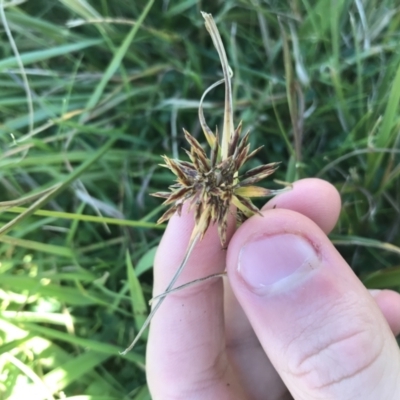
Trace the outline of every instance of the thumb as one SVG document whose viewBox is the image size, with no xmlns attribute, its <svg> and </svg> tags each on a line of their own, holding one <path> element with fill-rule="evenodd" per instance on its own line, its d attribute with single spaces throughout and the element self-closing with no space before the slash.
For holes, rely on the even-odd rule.
<svg viewBox="0 0 400 400">
<path fill-rule="evenodd" d="M 400 355 L 396 341 L 385 319 L 374 300 L 319 227 L 305 216 L 289 210 L 270 210 L 263 212 L 264 217 L 254 217 L 245 222 L 234 235 L 228 249 L 227 266 L 230 283 L 235 294 L 246 314 L 263 348 L 295 399 L 400 399 Z"/>
</svg>

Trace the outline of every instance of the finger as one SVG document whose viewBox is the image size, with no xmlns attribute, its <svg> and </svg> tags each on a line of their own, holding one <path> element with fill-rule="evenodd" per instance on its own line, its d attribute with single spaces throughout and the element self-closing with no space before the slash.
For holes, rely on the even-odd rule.
<svg viewBox="0 0 400 400">
<path fill-rule="evenodd" d="M 288 209 L 299 212 L 315 222 L 325 233 L 329 233 L 336 224 L 340 211 L 341 203 L 340 196 L 335 187 L 328 182 L 317 178 L 306 178 L 293 183 L 293 189 L 278 196 L 270 200 L 263 208 L 263 210 L 269 209 L 280 208 Z M 388 322 L 394 334 L 396 335 L 400 334 L 400 295 L 392 291 L 376 291 L 374 296 L 377 303 Z"/>
<path fill-rule="evenodd" d="M 230 287 L 228 282 L 224 280 L 224 295 L 227 349 L 229 358 L 234 369 L 241 378 L 241 383 L 249 399 L 285 400 L 286 398 L 291 399 L 291 397 L 285 397 L 288 393 L 287 389 L 261 346 L 259 341 L 242 308 L 238 302 Z"/>
<path fill-rule="evenodd" d="M 299 212 L 315 222 L 325 233 L 329 233 L 335 226 L 340 213 L 341 203 L 340 196 L 335 187 L 328 182 L 317 178 L 306 178 L 293 183 L 293 189 L 271 199 L 263 208 L 262 210 L 278 208 L 288 209 Z M 377 291 L 372 293 L 378 305 L 389 324 L 392 331 L 396 336 L 400 334 L 400 295 L 396 292 L 384 290 L 386 291 Z"/>
<path fill-rule="evenodd" d="M 326 181 L 316 178 L 307 178 L 294 182 L 292 190 L 287 191 L 271 199 L 263 208 L 263 210 L 272 209 L 287 209 L 295 211 L 306 216 L 317 224 L 325 233 L 329 233 L 333 229 L 337 222 L 341 208 L 341 201 L 339 193 L 333 185 Z"/>
<path fill-rule="evenodd" d="M 264 217 L 254 217 L 245 222 L 233 236 L 228 250 L 227 261 L 228 276 L 234 292 L 269 358 L 295 398 L 354 399 L 400 399 L 400 358 L 397 343 L 385 319 L 376 303 L 319 227 L 309 219 L 298 213 L 287 210 L 270 210 L 263 212 Z"/>
<path fill-rule="evenodd" d="M 243 379 L 243 384 L 251 395 L 255 398 L 263 398 L 267 392 L 270 399 L 282 399 L 287 389 L 280 379 L 265 353 L 260 348 L 260 344 L 245 314 L 236 299 L 228 282 L 224 282 L 225 300 L 225 309 L 227 344 L 232 362 Z M 278 208 L 292 209 L 301 213 L 314 221 L 326 233 L 330 232 L 336 223 L 340 212 L 341 203 L 339 194 L 334 186 L 324 180 L 313 178 L 307 178 L 294 183 L 292 189 L 279 195 L 272 199 L 264 206 L 262 210 Z"/>
<path fill-rule="evenodd" d="M 148 383 L 153 399 L 182 398 L 188 393 L 192 393 L 193 398 L 225 398 L 230 398 L 231 390 L 236 390 L 225 354 L 225 344 L 223 320 L 223 298 L 222 283 L 219 279 L 204 282 L 167 296 L 151 323 L 147 352 Z M 193 227 L 193 215 L 184 208 L 181 217 L 175 216 L 171 219 L 157 251 L 154 269 L 154 295 L 159 294 L 163 292 L 183 259 Z M 225 252 L 222 248 L 215 227 L 210 227 L 205 236 L 196 246 L 183 273 L 176 283 L 176 286 L 215 273 L 223 271 L 225 266 Z M 229 232 L 232 232 L 234 225 L 231 217 Z"/>
<path fill-rule="evenodd" d="M 389 325 L 394 335 L 396 336 L 400 334 L 400 294 L 391 290 L 368 290 L 374 298 L 378 306 L 383 314 Z"/>
</svg>

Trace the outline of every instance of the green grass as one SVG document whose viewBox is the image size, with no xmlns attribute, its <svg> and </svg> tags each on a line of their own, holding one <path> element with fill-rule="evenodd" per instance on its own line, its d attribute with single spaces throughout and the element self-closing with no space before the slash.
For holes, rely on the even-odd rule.
<svg viewBox="0 0 400 400">
<path fill-rule="evenodd" d="M 163 208 L 149 193 L 165 189 L 173 177 L 157 166 L 160 154 L 175 155 L 184 144 L 182 126 L 201 138 L 196 109 L 203 90 L 221 77 L 219 62 L 200 16 L 200 1 L 102 0 L 4 1 L 0 48 L 0 211 L 0 399 L 48 399 L 110 400 L 115 399 L 149 399 L 144 372 L 145 339 L 125 358 L 117 354 L 129 344 L 145 316 L 152 283 L 151 268 L 156 247 L 164 227 L 154 225 Z M 399 145 L 400 59 L 400 13 L 396 0 L 362 2 L 315 0 L 276 1 L 228 0 L 208 8 L 202 3 L 203 10 L 213 13 L 223 37 L 234 74 L 234 96 L 236 119 L 252 130 L 251 145 L 266 145 L 255 162 L 283 161 L 276 179 L 287 180 L 318 176 L 333 183 L 341 193 L 344 209 L 331 239 L 368 287 L 400 289 L 400 149 Z M 222 123 L 223 88 L 214 90 L 206 99 L 205 112 L 210 127 Z M 334 5 L 326 18 L 328 2 Z"/>
</svg>

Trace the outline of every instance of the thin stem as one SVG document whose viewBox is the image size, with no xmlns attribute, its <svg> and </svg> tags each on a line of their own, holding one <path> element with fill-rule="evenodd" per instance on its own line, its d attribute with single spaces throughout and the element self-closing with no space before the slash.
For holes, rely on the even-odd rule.
<svg viewBox="0 0 400 400">
<path fill-rule="evenodd" d="M 198 113 L 200 124 L 203 130 L 205 136 L 210 147 L 213 148 L 214 146 L 215 140 L 215 136 L 214 134 L 207 124 L 204 116 L 203 105 L 204 100 L 206 95 L 214 88 L 221 84 L 226 80 L 222 79 L 209 86 L 206 90 L 205 90 L 200 100 L 199 105 Z"/>
<path fill-rule="evenodd" d="M 197 234 L 191 239 L 189 243 L 184 257 L 178 269 L 175 273 L 173 277 L 167 287 L 164 293 L 170 291 L 183 271 L 196 244 L 200 238 L 200 234 Z M 150 323 L 153 317 L 165 299 L 165 296 L 159 298 L 159 302 L 153 307 L 150 313 L 146 319 L 143 325 L 128 348 L 119 354 L 125 355 L 134 347 L 142 335 L 143 333 Z"/>
<path fill-rule="evenodd" d="M 175 288 L 165 292 L 150 299 L 149 304 L 150 306 L 156 300 L 157 300 L 168 295 L 179 291 L 195 285 L 210 279 L 219 278 L 226 276 L 226 272 L 221 272 L 223 273 L 218 273 L 214 274 L 201 278 L 197 279 L 181 285 Z"/>
<path fill-rule="evenodd" d="M 26 95 L 28 109 L 29 133 L 33 132 L 34 126 L 34 110 L 33 105 L 32 94 L 27 76 L 24 65 L 21 58 L 20 54 L 9 26 L 4 10 L 5 5 L 4 0 L 0 0 L 0 19 L 3 25 L 4 29 L 6 33 L 11 47 L 13 51 L 21 74 Z"/>
<path fill-rule="evenodd" d="M 219 55 L 223 71 L 225 83 L 225 98 L 224 121 L 222 137 L 221 143 L 222 155 L 223 160 L 228 157 L 228 153 L 229 143 L 234 132 L 233 117 L 232 92 L 231 85 L 231 80 L 232 72 L 229 66 L 224 46 L 219 32 L 212 15 L 202 12 L 202 15 L 205 20 L 205 24 L 206 28 L 210 34 L 215 47 Z"/>
</svg>

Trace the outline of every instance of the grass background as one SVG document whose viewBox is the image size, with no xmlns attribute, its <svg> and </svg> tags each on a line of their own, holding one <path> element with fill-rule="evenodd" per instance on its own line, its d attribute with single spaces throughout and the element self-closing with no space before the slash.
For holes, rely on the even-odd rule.
<svg viewBox="0 0 400 400">
<path fill-rule="evenodd" d="M 315 176 L 331 181 L 341 193 L 343 204 L 340 220 L 331 238 L 367 286 L 400 289 L 400 182 L 399 177 L 400 11 L 396 0 L 224 0 L 211 2 L 192 0 L 53 0 L 0 0 L 1 19 L 0 66 L 0 306 L 0 399 L 74 399 L 78 400 L 149 399 L 144 372 L 145 339 L 125 358 L 117 354 L 128 345 L 147 314 L 146 302 L 151 292 L 153 255 L 164 228 L 154 224 L 161 212 L 160 201 L 147 195 L 171 184 L 171 175 L 157 166 L 161 154 L 182 155 L 182 126 L 201 139 L 197 113 L 198 101 L 205 88 L 221 77 L 219 61 L 203 24 L 200 10 L 213 13 L 222 34 L 234 74 L 235 118 L 252 131 L 251 144 L 265 146 L 253 164 L 283 161 L 275 178 L 288 181 Z M 223 91 L 220 87 L 207 96 L 205 112 L 210 127 L 221 123 Z"/>
</svg>

